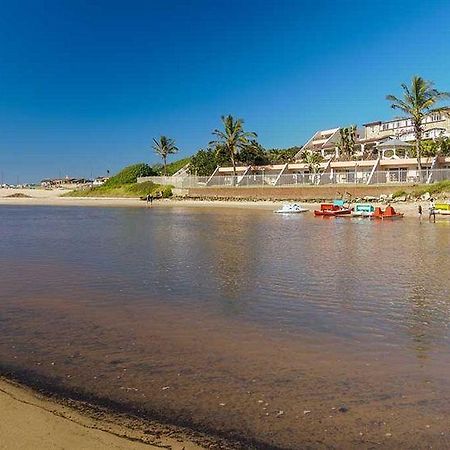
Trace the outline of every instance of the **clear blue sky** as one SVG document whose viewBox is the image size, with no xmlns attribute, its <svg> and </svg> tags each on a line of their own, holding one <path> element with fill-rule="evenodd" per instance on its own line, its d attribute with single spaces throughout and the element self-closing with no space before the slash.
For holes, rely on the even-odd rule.
<svg viewBox="0 0 450 450">
<path fill-rule="evenodd" d="M 174 0 L 57 0 L 13 1 L 0 0 L 0 167 L 6 182 L 31 181 L 61 175 L 96 176 L 134 162 L 157 162 L 150 146 L 152 137 L 164 134 L 174 138 L 181 150 L 180 158 L 191 154 L 211 141 L 211 131 L 219 126 L 220 116 L 228 113 L 244 118 L 247 130 L 256 131 L 264 147 L 283 147 L 301 144 L 317 129 L 387 118 L 395 115 L 384 98 L 387 93 L 399 93 L 399 85 L 416 74 L 435 81 L 437 89 L 450 90 L 450 4 L 449 0 L 419 1 L 262 0 L 258 1 Z"/>
</svg>

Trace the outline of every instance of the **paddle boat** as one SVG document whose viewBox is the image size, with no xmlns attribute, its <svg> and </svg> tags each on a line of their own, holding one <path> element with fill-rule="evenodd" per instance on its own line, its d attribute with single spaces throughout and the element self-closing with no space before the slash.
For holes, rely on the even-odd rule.
<svg viewBox="0 0 450 450">
<path fill-rule="evenodd" d="M 379 207 L 376 207 L 372 216 L 371 215 L 371 219 L 382 219 L 380 220 L 389 219 L 396 219 L 403 218 L 405 214 L 396 212 L 393 207 L 389 205 L 384 211 Z"/>
<path fill-rule="evenodd" d="M 375 210 L 375 208 L 372 204 L 366 203 L 356 203 L 354 207 L 352 213 L 351 213 L 353 217 L 360 217 L 367 218 L 372 216 Z"/>
<path fill-rule="evenodd" d="M 436 214 L 449 215 L 450 215 L 450 204 L 448 203 L 436 203 L 434 209 Z"/>
<path fill-rule="evenodd" d="M 345 202 L 342 200 L 334 200 L 333 203 L 325 203 L 320 205 L 320 210 L 314 210 L 314 216 L 328 216 L 333 217 L 346 215 L 351 214 L 352 210 L 345 206 Z"/>
<path fill-rule="evenodd" d="M 273 211 L 276 213 L 280 213 L 285 214 L 285 213 L 289 214 L 296 213 L 301 213 L 306 212 L 309 210 L 294 203 L 290 203 L 288 204 L 284 204 L 280 209 Z"/>
</svg>

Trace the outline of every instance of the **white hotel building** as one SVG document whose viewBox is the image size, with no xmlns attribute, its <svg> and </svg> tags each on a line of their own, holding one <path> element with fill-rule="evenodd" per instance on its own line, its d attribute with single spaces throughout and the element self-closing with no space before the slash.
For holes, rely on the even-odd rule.
<svg viewBox="0 0 450 450">
<path fill-rule="evenodd" d="M 412 154 L 415 137 L 410 119 L 396 119 L 387 121 L 378 121 L 367 123 L 356 129 L 356 151 L 353 160 L 340 160 L 338 143 L 340 138 L 339 128 L 318 131 L 309 139 L 295 157 L 293 163 L 276 165 L 237 167 L 238 179 L 234 184 L 240 186 L 262 184 L 277 186 L 309 183 L 318 184 L 341 183 L 362 183 L 366 184 L 387 183 L 416 183 L 421 181 L 432 182 L 450 178 L 450 157 L 422 157 L 423 174 L 419 174 L 417 168 L 417 160 Z M 435 139 L 439 137 L 450 137 L 450 107 L 438 112 L 432 113 L 425 118 L 423 126 L 423 139 Z M 310 167 L 301 160 L 303 151 L 317 152 L 324 158 L 317 173 L 311 173 Z M 210 185 L 228 185 L 227 181 L 221 177 L 231 178 L 234 170 L 230 167 L 219 167 L 206 184 Z M 252 177 L 243 177 L 243 175 L 252 175 L 255 180 L 252 184 Z"/>
</svg>

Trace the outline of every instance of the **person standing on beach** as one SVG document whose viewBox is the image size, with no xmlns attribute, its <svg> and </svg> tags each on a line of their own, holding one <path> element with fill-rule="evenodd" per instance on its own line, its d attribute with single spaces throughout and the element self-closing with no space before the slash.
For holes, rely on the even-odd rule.
<svg viewBox="0 0 450 450">
<path fill-rule="evenodd" d="M 149 193 L 146 197 L 147 206 L 150 206 L 148 205 L 152 206 L 153 198 L 154 197 L 150 194 Z"/>
<path fill-rule="evenodd" d="M 422 221 L 422 207 L 419 203 L 418 208 L 418 212 L 420 221 Z"/>
<path fill-rule="evenodd" d="M 433 222 L 435 223 L 436 216 L 435 209 L 435 203 L 433 198 L 430 198 L 429 209 L 429 220 L 430 222 L 433 217 Z"/>
</svg>

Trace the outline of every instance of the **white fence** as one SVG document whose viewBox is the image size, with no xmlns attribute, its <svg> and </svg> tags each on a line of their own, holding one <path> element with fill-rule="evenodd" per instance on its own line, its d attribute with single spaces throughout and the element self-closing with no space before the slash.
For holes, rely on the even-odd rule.
<svg viewBox="0 0 450 450">
<path fill-rule="evenodd" d="M 371 172 L 367 171 L 340 171 L 312 174 L 288 174 L 240 175 L 236 176 L 226 175 L 207 177 L 190 176 L 170 177 L 144 177 L 138 178 L 138 183 L 149 181 L 163 185 L 170 185 L 181 189 L 204 187 L 277 187 L 315 185 L 340 184 L 407 184 L 430 183 L 446 180 L 450 180 L 450 169 L 419 170 L 391 169 L 392 170 Z"/>
</svg>

